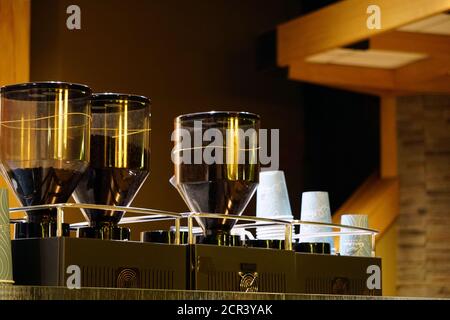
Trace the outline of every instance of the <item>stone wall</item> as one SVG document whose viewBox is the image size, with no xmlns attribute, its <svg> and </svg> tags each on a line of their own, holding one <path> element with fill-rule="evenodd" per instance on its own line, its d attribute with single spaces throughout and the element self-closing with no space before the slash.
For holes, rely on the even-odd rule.
<svg viewBox="0 0 450 320">
<path fill-rule="evenodd" d="M 417 296 L 450 297 L 450 96 L 438 95 L 434 96 L 398 97 L 397 106 L 398 155 L 400 186 L 400 213 L 398 221 L 397 286 L 397 294 L 404 296 Z"/>
</svg>

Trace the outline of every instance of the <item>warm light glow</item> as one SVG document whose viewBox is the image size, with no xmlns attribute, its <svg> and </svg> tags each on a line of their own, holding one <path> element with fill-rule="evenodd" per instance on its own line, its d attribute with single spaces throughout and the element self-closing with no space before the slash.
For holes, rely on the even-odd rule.
<svg viewBox="0 0 450 320">
<path fill-rule="evenodd" d="M 63 112 L 63 139 L 63 143 L 64 159 L 67 155 L 67 151 L 68 145 L 67 147 L 68 137 L 68 114 L 69 92 L 67 89 L 64 89 L 64 96 L 63 107 L 64 105 Z"/>
<path fill-rule="evenodd" d="M 115 137 L 115 146 L 117 151 L 115 155 L 115 167 L 126 168 L 128 165 L 128 147 L 127 149 L 129 132 L 128 125 L 128 100 L 121 100 L 117 103 L 119 103 L 119 114 L 118 127 L 115 131 L 114 139 Z M 106 128 L 105 128 L 105 130 L 111 130 Z"/>
<path fill-rule="evenodd" d="M 127 149 L 128 143 L 128 100 L 125 100 L 124 103 L 124 129 L 123 148 L 123 157 L 124 167 L 128 167 L 128 163 L 127 159 L 128 147 Z"/>
<path fill-rule="evenodd" d="M 239 152 L 240 148 L 239 141 L 239 123 L 237 117 L 233 117 L 228 120 L 229 125 L 228 126 L 228 133 L 226 139 L 226 146 L 227 146 L 226 150 L 227 152 L 226 163 L 228 179 L 232 180 L 236 180 L 239 178 L 238 175 Z"/>
<path fill-rule="evenodd" d="M 28 140 L 27 147 L 27 160 L 31 160 L 31 128 L 31 122 L 27 122 L 28 126 L 27 127 L 27 142 Z"/>
<path fill-rule="evenodd" d="M 114 157 L 114 163 L 112 165 L 118 166 L 119 161 L 118 158 L 118 152 L 115 152 Z M 118 144 L 118 139 L 114 139 L 114 150 L 118 150 L 119 149 Z M 119 128 L 115 129 L 115 135 L 117 136 L 119 133 Z M 107 141 L 105 138 L 105 143 L 106 145 Z M 105 150 L 107 150 L 106 147 Z"/>
<path fill-rule="evenodd" d="M 67 124 L 68 102 L 68 89 L 58 89 L 57 100 L 55 103 L 55 117 L 56 115 L 55 124 L 55 146 L 54 157 L 59 160 L 64 159 L 67 146 Z"/>
<path fill-rule="evenodd" d="M 20 129 L 20 159 L 24 159 L 25 141 L 24 142 L 25 136 L 25 124 L 23 115 L 21 116 Z"/>
<path fill-rule="evenodd" d="M 118 143 L 117 156 L 118 158 L 117 167 L 122 167 L 122 156 L 123 152 L 122 148 L 123 144 L 122 142 L 123 136 L 123 115 L 120 111 L 119 117 L 118 130 L 117 145 Z"/>
</svg>

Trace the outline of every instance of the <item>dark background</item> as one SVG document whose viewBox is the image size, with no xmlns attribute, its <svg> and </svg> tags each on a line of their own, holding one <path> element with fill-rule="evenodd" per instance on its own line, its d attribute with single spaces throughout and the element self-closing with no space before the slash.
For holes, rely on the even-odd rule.
<svg viewBox="0 0 450 320">
<path fill-rule="evenodd" d="M 289 81 L 283 71 L 269 66 L 274 47 L 259 45 L 262 36 L 273 31 L 278 24 L 320 7 L 333 1 L 253 0 L 163 0 L 33 0 L 32 8 L 31 80 L 57 80 L 83 83 L 92 87 L 94 91 L 115 91 L 145 95 L 153 99 L 152 120 L 152 160 L 150 177 L 132 205 L 171 210 L 187 210 L 181 199 L 168 183 L 173 171 L 170 155 L 172 144 L 170 140 L 174 117 L 180 114 L 208 110 L 243 110 L 261 114 L 263 128 L 280 128 L 280 169 L 285 171 L 294 216 L 299 217 L 301 192 L 316 190 L 330 191 L 332 210 L 337 209 L 366 177 L 376 170 L 379 161 L 378 114 L 378 100 L 373 97 Z M 66 7 L 75 3 L 81 7 L 81 30 L 67 30 L 66 25 Z M 253 202 L 247 211 L 251 215 L 254 208 Z"/>
</svg>

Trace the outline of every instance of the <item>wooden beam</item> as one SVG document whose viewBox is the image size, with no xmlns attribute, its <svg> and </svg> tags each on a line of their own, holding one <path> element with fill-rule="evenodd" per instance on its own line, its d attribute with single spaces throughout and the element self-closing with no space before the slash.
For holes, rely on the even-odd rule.
<svg viewBox="0 0 450 320">
<path fill-rule="evenodd" d="M 29 81 L 29 74 L 30 66 L 29 62 L 30 42 L 30 0 L 0 0 L 0 86 L 13 83 L 24 82 Z"/>
<path fill-rule="evenodd" d="M 397 28 L 403 25 L 449 10 L 450 0 L 410 0 L 406 3 L 402 0 L 377 0 L 375 4 L 372 0 L 347 0 L 341 1 L 309 14 L 279 25 L 277 29 L 277 58 L 279 66 L 283 67 L 311 55 L 331 49 L 348 45 Z M 381 13 L 381 29 L 367 29 L 367 7 L 374 4 L 379 5 Z"/>
<path fill-rule="evenodd" d="M 427 53 L 430 55 L 450 55 L 450 40 L 448 36 L 442 35 L 395 31 L 394 31 L 390 31 L 374 36 L 370 39 L 370 49 L 388 50 L 423 53 Z"/>
<path fill-rule="evenodd" d="M 412 84 L 417 84 L 423 82 L 432 80 L 450 74 L 450 50 L 449 55 L 445 56 L 444 55 L 431 57 L 425 59 L 399 68 L 394 71 L 394 82 L 396 87 L 401 88 L 408 88 Z"/>
<path fill-rule="evenodd" d="M 397 177 L 398 173 L 397 144 L 397 128 L 396 123 L 397 119 L 396 112 L 397 112 L 396 105 L 396 96 L 382 96 L 380 106 L 380 151 L 381 156 L 380 163 L 380 173 L 382 178 L 390 178 Z"/>
<path fill-rule="evenodd" d="M 328 86 L 334 88 L 353 92 L 370 95 L 377 96 L 390 95 L 394 94 L 394 92 L 390 90 L 385 90 L 371 89 L 363 87 L 357 86 L 349 86 L 329 85 L 325 84 L 323 85 Z"/>
<path fill-rule="evenodd" d="M 416 93 L 423 93 L 450 94 L 450 75 L 444 75 L 435 78 L 418 83 L 404 83 L 400 85 L 396 91 L 398 95 L 410 95 Z"/>
<path fill-rule="evenodd" d="M 30 59 L 29 60 L 30 44 L 30 0 L 0 0 L 0 86 L 8 84 L 24 82 L 29 81 Z M 19 204 L 12 191 L 10 189 L 9 196 L 10 206 L 18 206 Z M 7 184 L 1 176 L 0 181 L 0 187 L 4 188 L 8 188 Z"/>
<path fill-rule="evenodd" d="M 364 92 L 370 94 L 384 95 L 389 94 L 406 95 L 414 93 L 450 93 L 450 86 L 448 64 L 443 58 L 429 58 L 397 69 L 385 69 L 317 63 L 310 63 L 302 61 L 297 61 L 290 66 L 288 74 L 289 79 L 344 89 L 351 90 L 355 87 L 357 92 Z"/>
<path fill-rule="evenodd" d="M 385 90 L 392 90 L 394 86 L 394 75 L 392 70 L 384 69 L 339 65 L 329 64 L 309 63 L 302 61 L 297 61 L 290 66 L 288 75 L 290 79 L 320 84 L 324 84 L 340 86 L 346 86 L 363 87 L 368 89 Z"/>
<path fill-rule="evenodd" d="M 450 82 L 448 78 L 450 74 L 450 37 L 441 35 L 394 31 L 381 34 L 372 38 L 370 43 L 371 49 L 405 51 L 411 52 L 426 53 L 428 58 L 405 66 L 397 69 L 394 76 L 395 87 L 409 91 L 430 92 L 450 92 Z"/>
</svg>

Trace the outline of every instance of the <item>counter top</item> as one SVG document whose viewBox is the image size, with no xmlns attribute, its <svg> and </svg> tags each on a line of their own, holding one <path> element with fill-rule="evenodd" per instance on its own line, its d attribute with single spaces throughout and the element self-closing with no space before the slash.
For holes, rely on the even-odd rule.
<svg viewBox="0 0 450 320">
<path fill-rule="evenodd" d="M 5 285 L 7 286 L 0 286 L 0 300 L 387 300 L 412 299 L 414 298 L 397 297 L 357 296 L 334 295 L 300 294 L 260 293 L 253 293 L 231 292 L 207 291 L 170 290 L 134 289 L 96 288 L 69 289 L 64 287 L 23 286 L 22 286 Z"/>
</svg>

